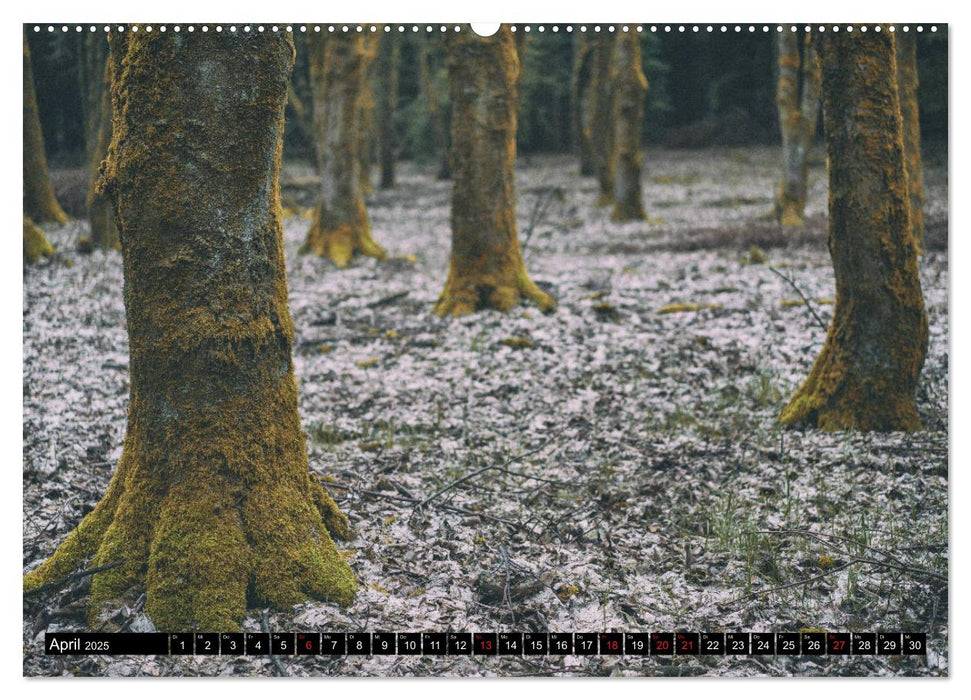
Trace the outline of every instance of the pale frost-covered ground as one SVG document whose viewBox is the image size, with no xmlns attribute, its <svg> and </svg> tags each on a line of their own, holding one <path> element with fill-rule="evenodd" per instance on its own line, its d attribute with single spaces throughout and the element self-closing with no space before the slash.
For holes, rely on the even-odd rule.
<svg viewBox="0 0 971 700">
<path fill-rule="evenodd" d="M 449 246 L 449 183 L 433 181 L 430 169 L 403 164 L 398 188 L 368 197 L 374 235 L 396 258 L 382 264 L 365 259 L 340 272 L 324 261 L 295 254 L 310 221 L 290 216 L 285 225 L 290 302 L 296 328 L 295 363 L 312 470 L 333 479 L 332 491 L 359 534 L 347 547 L 361 590 L 350 609 L 313 601 L 270 616 L 273 630 L 438 631 L 908 630 L 928 632 L 928 657 L 784 658 L 505 657 L 489 659 L 398 657 L 288 658 L 279 667 L 264 659 L 43 657 L 41 631 L 81 627 L 82 584 L 24 606 L 25 674 L 220 674 L 557 675 L 947 674 L 948 666 L 947 523 L 948 288 L 946 167 L 931 160 L 925 175 L 929 245 L 920 271 L 932 335 L 917 399 L 926 430 L 908 436 L 780 431 L 775 416 L 810 368 L 825 336 L 806 307 L 784 304 L 800 297 L 772 266 L 813 300 L 833 298 L 833 277 L 825 242 L 826 188 L 822 161 L 814 161 L 807 231 L 787 237 L 765 218 L 776 182 L 776 148 L 646 152 L 644 186 L 649 223 L 615 224 L 595 205 L 595 183 L 578 177 L 570 157 L 521 158 L 518 176 L 520 232 L 530 275 L 560 301 L 556 312 L 545 316 L 529 306 L 443 321 L 430 313 L 445 278 Z M 62 257 L 24 272 L 24 570 L 39 564 L 100 498 L 121 452 L 128 388 L 120 253 L 80 255 L 72 251 L 78 224 L 47 228 Z M 312 204 L 311 169 L 289 166 L 283 194 L 303 205 Z M 151 629 L 145 616 L 122 608 L 107 625 Z M 490 465 L 499 467 L 456 485 L 418 510 L 416 504 L 470 472 Z M 659 315 L 662 307 L 682 303 L 706 305 L 702 310 Z M 243 627 L 258 632 L 261 612 L 254 609 Z M 833 305 L 813 301 L 817 313 L 828 323 Z M 759 244 L 769 261 L 752 258 L 751 243 Z"/>
</svg>

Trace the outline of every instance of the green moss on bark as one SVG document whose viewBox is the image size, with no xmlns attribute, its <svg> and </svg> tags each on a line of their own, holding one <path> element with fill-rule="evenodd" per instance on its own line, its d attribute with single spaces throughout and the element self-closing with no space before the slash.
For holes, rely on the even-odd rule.
<svg viewBox="0 0 971 700">
<path fill-rule="evenodd" d="M 521 298 L 530 299 L 545 312 L 554 308 L 555 302 L 530 280 L 522 261 L 515 218 L 516 199 L 514 178 L 516 119 L 519 67 L 516 45 L 508 27 L 504 25 L 494 36 L 483 38 L 468 30 L 447 36 L 449 79 L 453 108 L 452 131 L 452 160 L 454 183 L 451 212 L 452 248 L 447 282 L 435 309 L 437 314 L 459 316 L 485 307 L 507 311 Z"/>
<path fill-rule="evenodd" d="M 887 31 L 862 35 L 827 32 L 820 34 L 824 121 L 829 161 L 829 242 L 836 278 L 836 306 L 826 342 L 807 380 L 797 391 L 779 417 L 784 424 L 807 424 L 824 430 L 909 431 L 921 428 L 914 395 L 927 348 L 928 330 L 911 231 L 900 106 L 897 93 L 893 35 Z"/>
<path fill-rule="evenodd" d="M 293 41 L 285 35 L 168 35 L 129 32 L 112 35 L 114 135 L 100 188 L 114 202 L 123 247 L 131 377 L 129 416 L 123 454 L 105 497 L 47 561 L 23 579 L 27 590 L 66 576 L 89 558 L 94 566 L 121 561 L 121 565 L 93 576 L 89 600 L 93 620 L 105 602 L 138 590 L 147 593 L 146 611 L 161 630 L 217 630 L 237 627 L 248 605 L 288 606 L 313 598 L 349 603 L 357 590 L 354 575 L 331 538 L 350 534 L 345 520 L 310 472 L 299 418 L 292 360 L 293 326 L 288 312 L 278 183 L 285 97 L 293 58 Z"/>
</svg>

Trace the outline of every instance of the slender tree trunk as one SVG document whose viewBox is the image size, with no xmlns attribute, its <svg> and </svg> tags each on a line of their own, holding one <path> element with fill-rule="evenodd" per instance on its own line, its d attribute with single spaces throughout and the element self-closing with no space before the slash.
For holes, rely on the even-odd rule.
<svg viewBox="0 0 971 700">
<path fill-rule="evenodd" d="M 445 119 L 438 95 L 431 69 L 429 52 L 426 39 L 419 39 L 419 68 L 422 90 L 425 96 L 430 119 L 432 123 L 434 141 L 440 160 L 439 172 L 437 176 L 439 180 L 449 179 L 451 175 L 450 150 L 448 132 Z"/>
<path fill-rule="evenodd" d="M 642 220 L 647 218 L 643 208 L 641 182 L 642 159 L 641 150 L 641 134 L 644 110 L 644 99 L 648 85 L 641 67 L 641 55 L 638 34 L 632 31 L 618 33 L 615 40 L 616 92 L 614 107 L 615 150 L 617 154 L 615 197 L 612 219 L 619 221 Z"/>
<path fill-rule="evenodd" d="M 43 257 L 51 257 L 55 252 L 53 247 L 49 242 L 44 233 L 30 218 L 25 215 L 23 217 L 23 254 L 24 262 L 32 264 L 37 262 Z"/>
<path fill-rule="evenodd" d="M 397 142 L 395 119 L 398 103 L 400 58 L 401 54 L 401 40 L 393 34 L 389 34 L 383 41 L 378 58 L 378 76 L 380 84 L 378 99 L 379 138 L 380 186 L 383 190 L 395 187 L 395 169 Z"/>
<path fill-rule="evenodd" d="M 920 143 L 917 58 L 916 51 L 916 37 L 913 32 L 895 34 L 897 65 L 897 77 L 903 125 L 905 160 L 908 178 L 912 233 L 919 252 L 922 247 L 924 226 L 923 211 L 923 176 Z"/>
<path fill-rule="evenodd" d="M 121 565 L 93 576 L 90 597 L 92 617 L 107 600 L 143 589 L 147 614 L 163 630 L 223 630 L 237 627 L 248 605 L 287 607 L 314 597 L 349 604 L 357 588 L 354 577 L 330 536 L 348 534 L 347 521 L 311 474 L 299 418 L 291 350 L 293 329 L 287 303 L 278 183 L 287 82 L 293 61 L 293 40 L 285 34 L 204 36 L 112 31 L 114 134 L 104 185 L 115 203 L 123 247 L 131 380 L 128 428 L 121 460 L 105 496 L 46 562 L 24 578 L 26 591 L 68 575 L 92 555 L 94 567 L 122 560 Z"/>
<path fill-rule="evenodd" d="M 599 186 L 598 206 L 606 206 L 613 203 L 616 189 L 616 177 L 617 155 L 615 147 L 614 123 L 615 75 L 613 55 L 614 44 L 612 35 L 605 31 L 593 37 L 593 74 L 591 88 L 592 111 L 591 116 L 591 140 L 595 173 Z"/>
<path fill-rule="evenodd" d="M 824 124 L 829 162 L 829 244 L 836 276 L 836 308 L 826 341 L 808 379 L 795 394 L 779 418 L 785 424 L 807 424 L 826 430 L 917 430 L 921 426 L 915 402 L 916 386 L 926 353 L 928 331 L 911 232 L 901 113 L 896 84 L 896 65 L 893 35 L 886 31 L 862 35 L 828 32 L 818 35 L 822 74 Z"/>
<path fill-rule="evenodd" d="M 105 65 L 108 60 L 108 40 L 102 32 L 88 32 L 78 44 L 78 75 L 84 125 L 86 154 L 89 162 L 95 157 L 95 152 L 98 148 L 99 132 L 103 111 Z"/>
<path fill-rule="evenodd" d="M 586 33 L 576 32 L 574 39 L 574 60 L 571 84 L 571 125 L 574 147 L 578 150 L 580 163 L 580 175 L 591 176 L 595 173 L 592 146 L 592 126 L 591 122 L 593 102 L 591 98 L 593 51 L 593 46 Z"/>
<path fill-rule="evenodd" d="M 376 33 L 364 33 L 365 52 L 364 63 L 364 75 L 362 79 L 362 93 L 360 103 L 359 131 L 361 142 L 359 151 L 360 165 L 361 190 L 363 194 L 369 194 L 372 190 L 371 179 L 371 172 L 375 149 L 377 132 L 375 122 L 375 101 L 372 83 L 373 70 L 381 44 L 381 35 Z"/>
<path fill-rule="evenodd" d="M 359 120 L 364 89 L 367 54 L 364 37 L 360 34 L 326 36 L 314 33 L 309 38 L 312 92 L 316 148 L 322 184 L 320 200 L 301 252 L 330 258 L 338 267 L 344 268 L 356 254 L 382 259 L 386 257 L 386 251 L 373 240 L 361 186 L 359 151 L 361 147 Z"/>
<path fill-rule="evenodd" d="M 527 274 L 521 256 L 516 225 L 514 168 L 516 151 L 518 58 L 513 36 L 506 24 L 498 32 L 485 39 L 468 30 L 447 36 L 449 83 L 454 117 L 452 121 L 452 150 L 454 182 L 451 213 L 452 249 L 447 283 L 436 307 L 437 314 L 459 316 L 484 307 L 507 311 L 522 297 L 530 298 L 544 311 L 554 308 L 554 300 L 538 289 Z"/>
<path fill-rule="evenodd" d="M 35 221 L 42 223 L 49 222 L 65 223 L 69 218 L 62 209 L 54 194 L 47 165 L 34 85 L 29 47 L 25 29 L 23 36 L 23 213 Z"/>
<path fill-rule="evenodd" d="M 112 203 L 98 188 L 102 163 L 108 154 L 108 150 L 112 137 L 112 111 L 111 92 L 112 66 L 110 61 L 106 60 L 102 70 L 101 110 L 98 122 L 97 138 L 90 152 L 89 169 L 90 175 L 87 202 L 90 231 L 89 236 L 78 241 L 78 247 L 81 252 L 90 252 L 95 248 L 106 250 L 113 248 L 121 249 Z"/>
<path fill-rule="evenodd" d="M 776 218 L 784 228 L 798 228 L 804 224 L 804 214 L 808 183 L 808 155 L 816 130 L 819 108 L 820 78 L 818 61 L 810 34 L 799 35 L 785 30 L 777 35 L 779 77 L 777 87 L 777 100 L 783 145 L 783 168 L 782 181 L 776 200 Z"/>
</svg>

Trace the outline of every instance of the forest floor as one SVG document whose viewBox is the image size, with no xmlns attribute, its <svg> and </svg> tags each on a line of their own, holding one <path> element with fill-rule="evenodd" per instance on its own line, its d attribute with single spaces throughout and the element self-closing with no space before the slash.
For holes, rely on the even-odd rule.
<svg viewBox="0 0 971 700">
<path fill-rule="evenodd" d="M 312 470 L 322 475 L 359 536 L 344 544 L 361 587 L 352 607 L 310 602 L 268 616 L 273 631 L 797 631 L 803 629 L 927 632 L 927 657 L 335 657 L 45 657 L 42 631 L 82 628 L 83 582 L 24 605 L 24 673 L 28 675 L 274 675 L 474 676 L 591 675 L 948 675 L 948 283 L 946 161 L 929 157 L 925 176 L 927 245 L 920 269 L 931 340 L 917 398 L 925 429 L 913 434 L 826 433 L 779 429 L 777 413 L 812 367 L 831 315 L 834 281 L 825 239 L 826 183 L 821 155 L 812 163 L 808 226 L 799 234 L 784 234 L 768 218 L 778 170 L 777 148 L 687 150 L 647 150 L 645 161 L 646 223 L 616 224 L 595 204 L 595 183 L 578 175 L 572 157 L 521 158 L 518 179 L 520 232 L 529 273 L 560 302 L 549 316 L 528 307 L 439 320 L 430 311 L 445 281 L 449 248 L 449 182 L 435 182 L 430 169 L 403 163 L 397 188 L 368 197 L 375 238 L 395 257 L 384 263 L 359 259 L 346 271 L 296 252 L 310 221 L 302 214 L 284 221 L 290 301 L 296 329 L 295 366 Z M 81 223 L 45 227 L 60 255 L 24 272 L 24 571 L 36 566 L 100 499 L 121 453 L 128 393 L 127 352 L 120 253 L 74 253 Z M 312 169 L 288 165 L 283 182 L 287 201 L 313 204 Z M 105 629 L 152 630 L 152 623 L 132 601 L 107 616 Z M 251 610 L 243 629 L 261 631 L 261 610 Z"/>
</svg>

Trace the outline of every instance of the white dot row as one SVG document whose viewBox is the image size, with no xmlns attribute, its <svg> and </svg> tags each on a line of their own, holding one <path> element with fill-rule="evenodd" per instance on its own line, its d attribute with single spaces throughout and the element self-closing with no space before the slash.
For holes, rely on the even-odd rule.
<svg viewBox="0 0 971 700">
<path fill-rule="evenodd" d="M 542 34 L 548 30 L 554 33 L 562 31 L 569 33 L 574 31 L 613 32 L 618 30 L 655 33 L 676 31 L 680 33 L 721 32 L 748 33 L 777 31 L 806 32 L 814 31 L 812 25 L 703 25 L 549 25 L 511 25 L 510 29 L 514 32 L 521 30 L 528 33 L 534 30 Z M 239 31 L 246 33 L 270 31 L 276 33 L 283 31 L 290 33 L 296 31 L 321 33 L 379 32 L 378 25 L 245 25 L 238 27 L 234 25 L 200 25 L 197 29 L 205 34 L 211 30 L 220 33 L 226 30 L 232 33 Z M 394 31 L 401 33 L 408 31 L 416 33 L 423 29 L 427 34 L 436 31 L 444 33 L 450 30 L 446 25 L 383 25 L 383 32 L 388 33 Z M 164 25 L 131 25 L 130 31 L 137 32 L 141 30 L 150 33 L 154 31 L 165 32 L 171 27 Z M 924 33 L 924 25 L 891 25 L 887 28 L 892 32 L 898 29 L 904 32 L 915 31 Z M 865 25 L 845 25 L 845 32 L 867 32 L 869 27 Z M 105 32 L 113 31 L 123 32 L 130 27 L 124 25 L 105 25 L 101 28 Z M 197 30 L 196 25 L 186 25 L 184 29 L 191 33 Z M 182 25 L 172 25 L 171 30 L 177 33 L 183 30 Z M 79 33 L 86 29 L 83 25 L 74 25 L 73 30 Z M 98 32 L 99 26 L 87 25 L 88 32 Z M 47 32 L 52 33 L 58 30 L 54 25 L 46 25 Z M 34 24 L 33 31 L 37 34 L 43 30 L 42 26 Z M 841 26 L 835 25 L 828 29 L 833 32 L 841 32 Z M 66 33 L 73 28 L 63 24 L 59 30 Z M 827 26 L 819 25 L 816 30 L 823 32 L 827 31 Z M 451 31 L 460 32 L 462 27 L 454 24 Z M 929 31 L 937 33 L 938 27 L 931 24 Z M 881 32 L 881 25 L 873 25 L 872 30 Z"/>
</svg>

